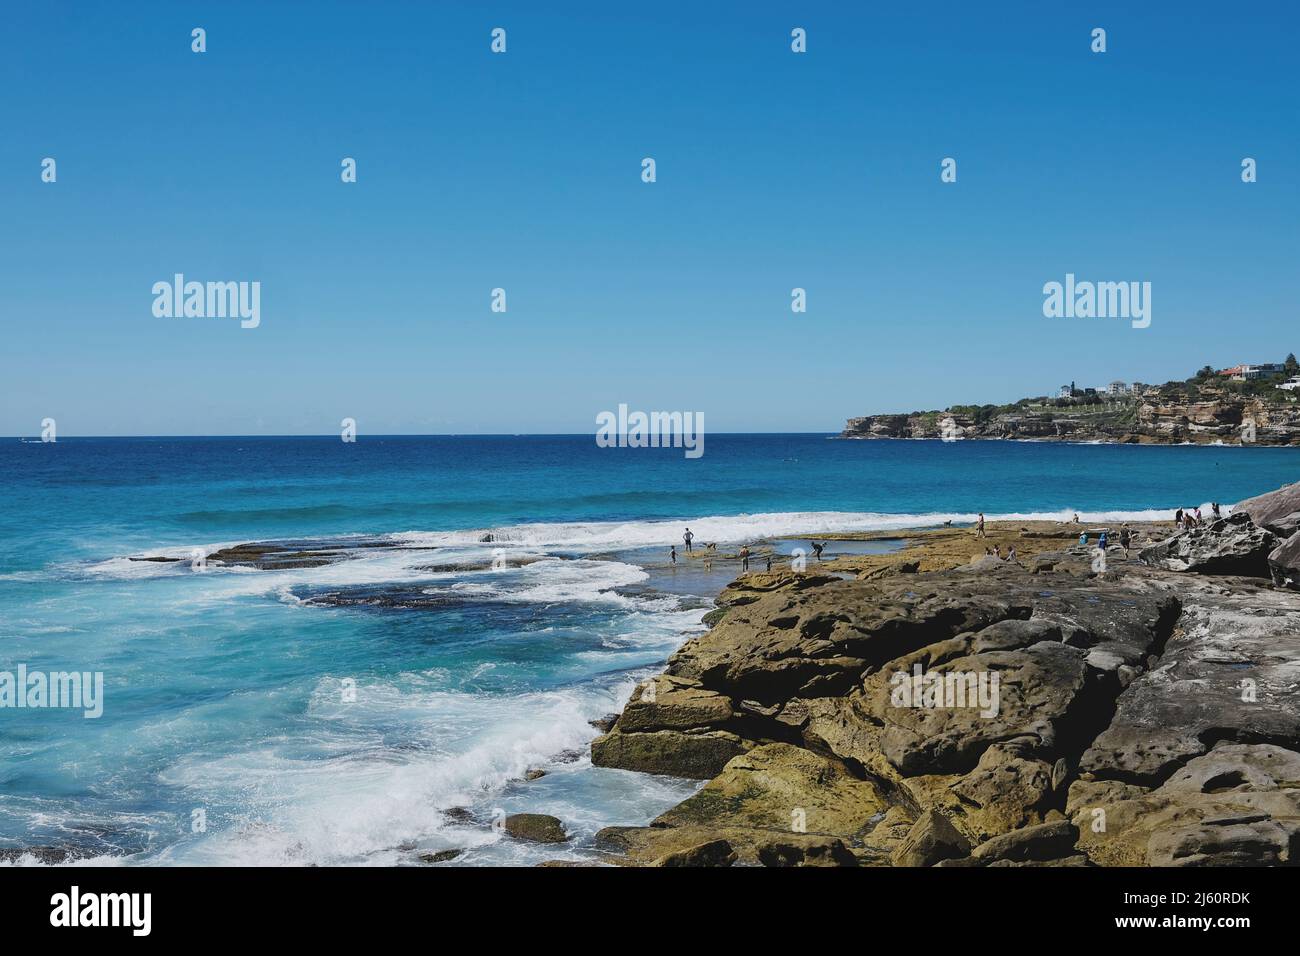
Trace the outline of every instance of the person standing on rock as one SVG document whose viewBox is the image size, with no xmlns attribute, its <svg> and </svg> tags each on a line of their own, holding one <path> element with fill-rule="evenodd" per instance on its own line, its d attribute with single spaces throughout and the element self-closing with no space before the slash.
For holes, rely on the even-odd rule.
<svg viewBox="0 0 1300 956">
<path fill-rule="evenodd" d="M 692 550 L 692 543 L 694 535 L 688 527 L 687 527 L 683 536 L 683 539 L 685 543 L 685 549 L 689 554 Z"/>
<path fill-rule="evenodd" d="M 750 552 L 748 546 L 742 546 L 739 553 L 742 561 L 742 572 L 748 572 L 749 568 Z"/>
<path fill-rule="evenodd" d="M 1132 534 L 1127 522 L 1121 528 L 1119 536 L 1119 542 L 1124 551 L 1126 559 L 1128 558 L 1132 539 Z"/>
<path fill-rule="evenodd" d="M 820 562 L 822 559 L 822 552 L 825 546 L 825 542 L 820 544 L 814 541 L 810 541 L 810 544 L 816 558 Z"/>
<path fill-rule="evenodd" d="M 981 538 L 986 537 L 985 528 L 985 518 L 984 513 L 978 513 L 977 526 L 977 537 Z"/>
<path fill-rule="evenodd" d="M 1176 513 L 1175 518 L 1175 524 L 1176 528 L 1181 530 L 1184 525 L 1184 514 L 1183 509 L 1179 508 Z"/>
<path fill-rule="evenodd" d="M 670 557 L 671 563 L 675 565 L 677 562 L 677 553 L 674 545 L 670 549 Z"/>
</svg>

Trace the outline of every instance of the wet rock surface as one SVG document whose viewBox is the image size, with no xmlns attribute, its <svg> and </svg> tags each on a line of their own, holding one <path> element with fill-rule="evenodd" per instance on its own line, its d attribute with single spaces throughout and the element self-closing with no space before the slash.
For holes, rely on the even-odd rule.
<svg viewBox="0 0 1300 956">
<path fill-rule="evenodd" d="M 562 843 L 569 839 L 562 822 L 554 816 L 532 813 L 520 813 L 507 816 L 504 822 L 505 833 L 516 839 L 544 843 Z"/>
<path fill-rule="evenodd" d="M 203 555 L 206 562 L 219 567 L 235 567 L 272 571 L 317 568 L 348 559 L 354 552 L 375 549 L 389 549 L 412 550 L 391 539 L 382 537 L 283 540 L 259 542 L 245 542 L 221 548 Z M 129 561 L 159 563 L 190 563 L 194 558 L 157 555 L 130 556 Z M 431 550 L 420 548 L 414 550 Z"/>
<path fill-rule="evenodd" d="M 319 541 L 290 541 L 245 543 L 217 550 L 205 556 L 208 562 L 219 565 L 251 568 L 259 570 L 284 570 L 320 567 L 346 559 L 350 551 L 361 549 L 392 547 L 391 543 L 383 540 L 368 539 L 345 542 Z"/>
<path fill-rule="evenodd" d="M 445 850 L 420 854 L 419 858 L 423 863 L 432 864 L 448 862 L 461 856 L 464 851 L 460 849 L 447 849 Z"/>
</svg>

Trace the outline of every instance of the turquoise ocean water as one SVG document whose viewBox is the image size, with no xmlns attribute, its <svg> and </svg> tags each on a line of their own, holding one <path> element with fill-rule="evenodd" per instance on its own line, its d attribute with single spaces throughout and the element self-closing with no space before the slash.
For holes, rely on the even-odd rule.
<svg viewBox="0 0 1300 956">
<path fill-rule="evenodd" d="M 717 588 L 739 570 L 724 560 L 667 565 L 667 550 L 688 524 L 702 540 L 734 545 L 775 536 L 912 526 L 987 516 L 1164 516 L 1177 507 L 1232 501 L 1300 479 L 1300 449 L 1078 445 L 991 442 L 835 441 L 819 435 L 707 436 L 705 456 L 689 461 L 679 449 L 600 449 L 590 435 L 538 437 L 254 438 L 64 439 L 54 444 L 0 441 L 0 667 L 103 672 L 104 715 L 89 720 L 78 710 L 0 709 L 0 847 L 69 846 L 97 862 L 215 864 L 393 864 L 444 848 L 465 849 L 459 862 L 489 865 L 588 855 L 593 832 L 608 824 L 642 824 L 691 792 L 697 784 L 591 767 L 585 751 L 595 731 L 587 721 L 617 710 L 632 688 L 695 630 Z M 345 557 L 324 567 L 272 571 L 190 567 L 191 550 L 265 540 L 327 542 Z M 526 810 L 561 816 L 576 838 L 561 849 L 529 847 L 497 836 L 492 814 Z M 185 558 L 172 564 L 129 560 L 158 555 Z M 547 774 L 526 784 L 519 778 L 534 767 Z"/>
</svg>

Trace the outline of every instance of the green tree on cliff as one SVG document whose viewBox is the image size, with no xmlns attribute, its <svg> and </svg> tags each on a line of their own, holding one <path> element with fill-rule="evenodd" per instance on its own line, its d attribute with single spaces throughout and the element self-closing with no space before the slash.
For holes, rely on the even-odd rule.
<svg viewBox="0 0 1300 956">
<path fill-rule="evenodd" d="M 1294 353 L 1289 353 L 1284 362 L 1284 370 L 1288 376 L 1296 375 L 1298 370 L 1300 370 L 1300 363 L 1298 363 Z"/>
</svg>

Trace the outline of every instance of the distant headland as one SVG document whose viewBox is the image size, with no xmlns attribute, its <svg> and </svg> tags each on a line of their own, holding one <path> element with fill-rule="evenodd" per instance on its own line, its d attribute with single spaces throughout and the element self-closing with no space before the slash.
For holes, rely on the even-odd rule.
<svg viewBox="0 0 1300 956">
<path fill-rule="evenodd" d="M 1025 398 L 1008 405 L 955 405 L 942 410 L 870 415 L 848 419 L 841 438 L 995 439 L 1143 444 L 1217 444 L 1300 445 L 1300 365 L 1292 353 L 1281 363 L 1243 364 L 1220 370 L 1207 365 L 1189 379 L 1157 385 L 1116 381 L 1099 387 L 1061 386 L 1056 395 Z"/>
</svg>

